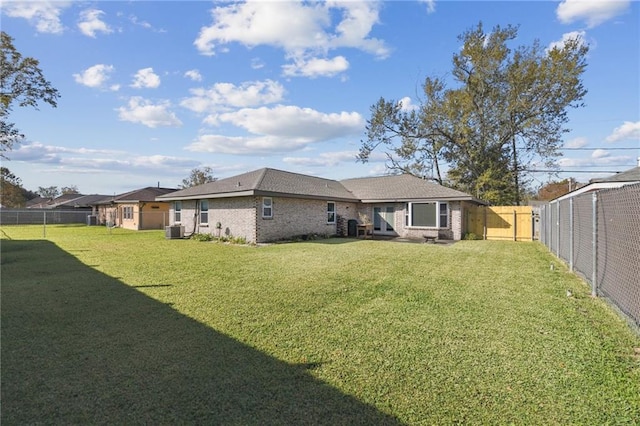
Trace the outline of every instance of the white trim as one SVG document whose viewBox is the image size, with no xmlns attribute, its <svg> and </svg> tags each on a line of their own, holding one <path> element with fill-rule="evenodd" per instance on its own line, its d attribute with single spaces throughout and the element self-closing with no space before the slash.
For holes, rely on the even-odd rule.
<svg viewBox="0 0 640 426">
<path fill-rule="evenodd" d="M 262 197 L 261 210 L 261 217 L 264 219 L 272 219 L 273 217 L 273 198 L 271 197 Z M 271 214 L 265 215 L 265 209 L 269 209 Z M 269 200 L 269 204 L 268 207 L 265 203 L 266 200 Z"/>
</svg>

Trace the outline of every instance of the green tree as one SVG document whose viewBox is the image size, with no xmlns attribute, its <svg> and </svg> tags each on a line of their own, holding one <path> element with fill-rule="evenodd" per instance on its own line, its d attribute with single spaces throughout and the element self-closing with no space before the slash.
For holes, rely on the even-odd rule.
<svg viewBox="0 0 640 426">
<path fill-rule="evenodd" d="M 7 167 L 0 167 L 0 203 L 3 207 L 10 208 L 17 208 L 24 207 L 27 200 L 34 198 L 38 195 L 23 188 L 21 179 L 13 174 Z"/>
<path fill-rule="evenodd" d="M 5 153 L 11 150 L 15 144 L 19 143 L 24 137 L 16 127 L 14 123 L 9 122 L 8 118 L 14 103 L 21 107 L 31 107 L 38 109 L 39 100 L 47 103 L 53 107 L 57 107 L 57 100 L 60 96 L 58 91 L 45 78 L 39 66 L 39 61 L 30 57 L 22 57 L 13 44 L 13 39 L 3 30 L 0 34 L 1 65 L 0 78 L 0 158 L 7 158 Z"/>
<path fill-rule="evenodd" d="M 567 40 L 563 45 L 546 50 L 536 40 L 531 46 L 508 47 L 517 36 L 517 28 L 510 26 L 503 28 L 497 26 L 487 34 L 481 24 L 458 37 L 463 48 L 453 56 L 452 78 L 455 88 L 447 88 L 443 79 L 426 77 L 419 109 L 404 112 L 399 103 L 381 99 L 373 107 L 367 127 L 367 140 L 362 142 L 359 155 L 360 161 L 367 161 L 373 150 L 380 146 L 386 148 L 390 168 L 423 176 L 429 171 L 434 179 L 496 204 L 519 204 L 529 179 L 528 164 L 533 161 L 543 161 L 548 168 L 555 166 L 568 120 L 568 108 L 581 107 L 586 91 L 581 80 L 585 68 L 588 49 L 580 39 Z M 445 165 L 448 170 L 445 179 L 440 174 Z"/>
<path fill-rule="evenodd" d="M 38 187 L 37 193 L 42 197 L 44 198 L 53 199 L 61 195 L 60 191 L 57 186 L 51 186 L 49 187 Z"/>
<path fill-rule="evenodd" d="M 182 180 L 181 188 L 186 188 L 196 186 L 215 181 L 218 179 L 213 176 L 213 169 L 207 166 L 201 169 L 199 168 L 195 168 L 191 170 L 189 177 Z"/>
<path fill-rule="evenodd" d="M 60 191 L 62 195 L 71 194 L 80 194 L 80 193 L 77 186 L 76 185 L 72 185 L 67 187 L 62 187 Z"/>
</svg>

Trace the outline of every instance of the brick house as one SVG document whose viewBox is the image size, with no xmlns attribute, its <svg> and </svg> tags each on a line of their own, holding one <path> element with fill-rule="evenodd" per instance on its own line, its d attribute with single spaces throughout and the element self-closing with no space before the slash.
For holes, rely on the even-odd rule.
<svg viewBox="0 0 640 426">
<path fill-rule="evenodd" d="M 186 237 L 196 232 L 222 236 L 244 237 L 248 242 L 268 242 L 309 234 L 353 236 L 353 224 L 371 223 L 367 228 L 373 235 L 412 238 L 421 238 L 428 234 L 443 239 L 460 240 L 465 232 L 463 225 L 464 209 L 471 205 L 484 204 L 469 195 L 410 175 L 397 175 L 337 181 L 268 168 L 258 170 L 158 196 L 157 201 L 171 202 L 169 224 L 183 226 Z"/>
</svg>

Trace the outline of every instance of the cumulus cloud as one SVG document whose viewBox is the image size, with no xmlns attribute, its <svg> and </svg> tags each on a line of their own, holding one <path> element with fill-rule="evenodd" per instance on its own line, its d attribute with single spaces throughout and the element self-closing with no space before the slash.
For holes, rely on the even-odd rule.
<svg viewBox="0 0 640 426">
<path fill-rule="evenodd" d="M 412 103 L 412 99 L 409 97 L 404 97 L 399 101 L 400 107 L 400 109 L 405 112 L 407 112 L 414 111 L 419 109 L 419 106 L 416 105 Z"/>
<path fill-rule="evenodd" d="M 90 9 L 80 12 L 80 20 L 78 23 L 78 27 L 83 34 L 87 36 L 95 38 L 97 32 L 101 32 L 107 34 L 112 32 L 112 30 L 105 22 L 100 19 L 104 12 L 100 10 L 96 9 Z"/>
<path fill-rule="evenodd" d="M 236 108 L 250 107 L 274 103 L 282 100 L 285 91 L 283 86 L 279 83 L 272 80 L 266 80 L 262 81 L 255 81 L 245 82 L 239 85 L 235 85 L 231 83 L 217 83 L 207 89 L 203 88 L 191 89 L 190 92 L 192 96 L 183 100 L 180 105 L 195 112 L 202 113 L 207 112 L 211 113 L 227 109 L 231 107 Z"/>
<path fill-rule="evenodd" d="M 232 137 L 215 134 L 204 134 L 187 147 L 188 150 L 202 152 L 214 152 L 232 154 L 271 154 L 295 151 L 303 149 L 314 143 L 361 133 L 364 128 L 364 119 L 356 112 L 349 113 L 345 112 L 330 114 L 322 113 L 311 109 L 280 105 L 273 108 L 242 109 L 234 112 L 221 114 L 217 117 L 220 122 L 232 124 L 249 132 L 250 136 Z"/>
<path fill-rule="evenodd" d="M 579 167 L 616 166 L 624 166 L 634 163 L 634 159 L 629 156 L 613 156 L 609 151 L 598 149 L 592 153 L 590 157 L 576 158 L 562 158 L 558 160 L 559 167 Z"/>
<path fill-rule="evenodd" d="M 584 147 L 588 145 L 588 141 L 586 138 L 582 137 L 578 137 L 565 142 L 564 147 L 567 148 L 573 149 L 580 148 Z"/>
<path fill-rule="evenodd" d="M 436 1 L 434 0 L 420 0 L 420 2 L 426 4 L 427 9 L 427 13 L 430 14 L 435 12 L 435 5 Z"/>
<path fill-rule="evenodd" d="M 73 74 L 74 80 L 78 83 L 91 88 L 104 88 L 107 82 L 110 78 L 110 74 L 114 71 L 114 67 L 111 65 L 101 64 L 97 64 L 88 68 L 81 73 L 77 74 Z M 120 86 L 111 86 L 116 90 Z"/>
<path fill-rule="evenodd" d="M 232 43 L 239 43 L 249 47 L 268 45 L 283 49 L 287 58 L 294 59 L 293 63 L 285 67 L 285 74 L 295 76 L 318 76 L 323 70 L 332 76 L 349 66 L 344 56 L 326 60 L 327 53 L 333 49 L 344 48 L 352 48 L 364 51 L 380 58 L 386 58 L 390 51 L 383 41 L 370 37 L 371 28 L 379 22 L 379 2 L 362 1 L 314 3 L 292 2 L 269 2 L 249 1 L 216 7 L 212 11 L 213 24 L 202 28 L 194 44 L 203 55 L 213 55 L 225 49 Z M 336 15 L 341 16 L 339 21 L 334 27 L 331 18 Z"/>
<path fill-rule="evenodd" d="M 117 109 L 120 120 L 143 124 L 148 127 L 154 128 L 159 127 L 180 127 L 182 123 L 173 112 L 170 111 L 171 104 L 167 101 L 162 101 L 158 103 L 154 103 L 140 97 L 131 97 L 127 105 Z"/>
<path fill-rule="evenodd" d="M 221 122 L 226 122 L 245 129 L 251 133 L 261 135 L 269 135 L 289 139 L 295 139 L 309 142 L 324 141 L 343 136 L 361 133 L 364 129 L 364 119 L 358 112 L 324 113 L 308 108 L 301 108 L 297 106 L 289 106 L 279 105 L 272 108 L 263 107 L 254 109 L 246 108 L 233 112 L 221 114 L 218 118 Z"/>
<path fill-rule="evenodd" d="M 331 59 L 313 58 L 307 60 L 300 58 L 296 58 L 293 64 L 288 64 L 283 66 L 283 74 L 286 76 L 301 76 L 313 78 L 320 76 L 331 77 L 343 72 L 349 68 L 349 63 L 344 56 L 337 56 Z"/>
<path fill-rule="evenodd" d="M 614 129 L 613 133 L 606 138 L 606 142 L 615 142 L 623 140 L 640 140 L 640 121 L 634 122 L 625 121 L 624 124 Z"/>
<path fill-rule="evenodd" d="M 573 31 L 568 33 L 563 34 L 561 39 L 557 41 L 551 42 L 546 50 L 551 50 L 556 48 L 561 50 L 567 42 L 572 40 L 576 40 L 582 45 L 586 45 L 586 31 Z"/>
<path fill-rule="evenodd" d="M 161 81 L 159 76 L 153 72 L 153 68 L 145 68 L 139 70 L 134 76 L 134 80 L 130 87 L 137 88 L 156 88 L 160 86 Z"/>
<path fill-rule="evenodd" d="M 10 17 L 27 19 L 31 25 L 35 26 L 36 30 L 41 33 L 61 34 L 65 30 L 61 21 L 60 16 L 63 10 L 71 5 L 72 1 L 41 1 L 37 2 L 27 1 L 6 1 L 2 3 L 2 13 Z"/>
<path fill-rule="evenodd" d="M 577 21 L 585 21 L 589 28 L 595 27 L 623 13 L 629 8 L 630 0 L 564 0 L 557 7 L 556 12 L 558 19 L 565 24 Z"/>
<path fill-rule="evenodd" d="M 191 79 L 193 81 L 202 81 L 202 76 L 198 70 L 197 69 L 193 69 L 185 72 L 184 77 Z"/>
<path fill-rule="evenodd" d="M 325 152 L 313 157 L 287 157 L 283 158 L 283 162 L 296 166 L 319 167 L 329 167 L 336 166 L 343 163 L 355 163 L 358 152 L 356 151 L 340 151 L 336 152 Z"/>
<path fill-rule="evenodd" d="M 132 155 L 124 151 L 83 148 L 73 148 L 50 145 L 35 142 L 22 145 L 12 153 L 12 160 L 17 161 L 27 161 L 32 163 L 53 165 L 57 167 L 63 167 L 66 173 L 81 173 L 101 171 L 155 171 L 162 170 L 169 173 L 174 172 L 176 168 L 190 168 L 200 165 L 197 160 L 181 157 L 158 155 L 144 156 Z"/>
</svg>

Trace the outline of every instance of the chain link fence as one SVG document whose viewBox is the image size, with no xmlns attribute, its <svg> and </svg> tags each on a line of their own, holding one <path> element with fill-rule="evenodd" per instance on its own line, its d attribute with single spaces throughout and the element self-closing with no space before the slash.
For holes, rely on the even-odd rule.
<svg viewBox="0 0 640 426">
<path fill-rule="evenodd" d="M 568 264 L 570 269 L 585 279 L 591 286 L 593 295 L 607 298 L 640 326 L 640 183 L 619 188 L 600 190 L 553 202 L 541 207 L 541 240 L 551 251 Z"/>
<path fill-rule="evenodd" d="M 10 209 L 2 208 L 0 211 L 0 224 L 5 225 L 51 224 L 77 224 L 79 223 L 88 224 L 88 218 L 91 214 L 91 210 L 83 210 L 79 211 L 75 210 L 34 209 Z"/>
</svg>

